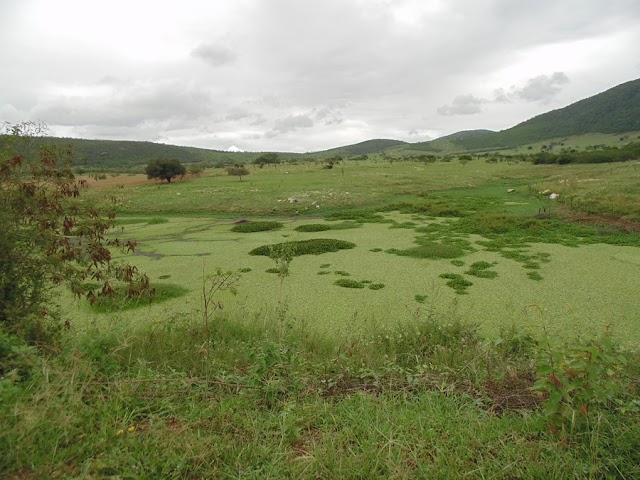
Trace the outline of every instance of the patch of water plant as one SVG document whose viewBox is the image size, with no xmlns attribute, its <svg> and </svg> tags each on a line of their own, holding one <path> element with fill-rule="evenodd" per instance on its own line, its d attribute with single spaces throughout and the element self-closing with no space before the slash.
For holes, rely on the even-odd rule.
<svg viewBox="0 0 640 480">
<path fill-rule="evenodd" d="M 254 222 L 249 222 L 239 223 L 233 226 L 230 230 L 234 232 L 248 233 L 277 230 L 283 228 L 284 226 L 281 222 L 267 221 L 258 221 Z"/>
<path fill-rule="evenodd" d="M 265 256 L 270 256 L 272 250 L 285 247 L 289 248 L 292 256 L 298 256 L 310 254 L 317 255 L 324 253 L 333 252 L 345 249 L 353 249 L 356 245 L 351 242 L 333 239 L 310 239 L 301 241 L 294 241 L 271 245 L 264 245 L 256 248 L 250 251 L 248 255 Z"/>
</svg>

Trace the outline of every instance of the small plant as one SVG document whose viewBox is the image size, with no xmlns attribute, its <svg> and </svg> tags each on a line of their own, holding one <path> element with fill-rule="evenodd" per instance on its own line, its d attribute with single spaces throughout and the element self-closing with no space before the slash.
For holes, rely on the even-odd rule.
<svg viewBox="0 0 640 480">
<path fill-rule="evenodd" d="M 280 269 L 275 267 L 273 267 L 265 270 L 266 273 L 280 274 Z"/>
<path fill-rule="evenodd" d="M 537 380 L 532 389 L 545 393 L 544 410 L 549 422 L 549 428 L 554 434 L 569 425 L 570 432 L 589 426 L 589 421 L 599 410 L 613 408 L 618 404 L 618 398 L 625 387 L 624 376 L 627 361 L 613 343 L 609 332 L 605 331 L 599 338 L 580 340 L 560 348 L 552 345 L 547 336 L 542 339 L 538 359 Z"/>
<path fill-rule="evenodd" d="M 319 266 L 321 267 L 319 268 L 324 269 L 328 268 L 332 265 L 330 264 L 326 263 Z"/>
<path fill-rule="evenodd" d="M 344 276 L 350 276 L 351 274 L 345 271 L 340 270 L 333 272 L 337 275 Z"/>
<path fill-rule="evenodd" d="M 415 298 L 416 302 L 421 303 L 425 303 L 427 296 L 426 295 L 422 295 L 416 294 L 414 298 Z"/>
<path fill-rule="evenodd" d="M 249 233 L 267 231 L 277 230 L 283 228 L 283 224 L 279 222 L 261 221 L 255 222 L 249 222 L 239 223 L 235 225 L 230 230 L 234 232 L 245 233 Z"/>
<path fill-rule="evenodd" d="M 370 251 L 375 253 L 383 251 L 383 249 L 381 248 L 376 248 L 378 247 L 371 249 L 370 250 Z"/>
<path fill-rule="evenodd" d="M 331 274 L 331 271 L 327 270 L 322 270 L 318 272 L 317 271 L 317 275 L 326 275 Z"/>
<path fill-rule="evenodd" d="M 238 269 L 238 272 L 243 273 L 247 273 L 252 271 L 252 269 L 248 267 L 246 267 Z"/>
<path fill-rule="evenodd" d="M 451 263 L 452 265 L 460 267 L 465 265 L 465 262 L 463 260 L 455 259 L 456 260 L 452 260 Z"/>
<path fill-rule="evenodd" d="M 386 286 L 382 283 L 371 283 L 368 288 L 372 290 L 379 290 L 385 287 Z"/>
<path fill-rule="evenodd" d="M 350 279 L 340 279 L 336 281 L 335 280 L 334 284 L 341 287 L 348 288 L 352 288 L 361 289 L 365 287 L 366 286 L 362 283 L 358 281 Z"/>
<path fill-rule="evenodd" d="M 167 218 L 163 217 L 151 217 L 147 222 L 149 225 L 160 224 L 168 223 L 169 220 Z"/>
<path fill-rule="evenodd" d="M 171 275 L 169 274 L 164 274 L 166 275 L 161 275 L 157 278 L 162 279 L 167 279 L 171 277 Z"/>
</svg>

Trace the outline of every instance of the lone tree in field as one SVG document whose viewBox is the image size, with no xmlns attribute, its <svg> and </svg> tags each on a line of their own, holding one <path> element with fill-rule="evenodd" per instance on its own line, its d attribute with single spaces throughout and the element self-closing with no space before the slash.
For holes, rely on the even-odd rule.
<svg viewBox="0 0 640 480">
<path fill-rule="evenodd" d="M 145 169 L 148 179 L 157 179 L 166 180 L 169 184 L 174 177 L 183 176 L 186 174 L 186 168 L 176 159 L 157 159 L 149 162 Z"/>
<path fill-rule="evenodd" d="M 228 167 L 226 170 L 229 176 L 239 176 L 240 180 L 241 182 L 242 180 L 242 176 L 245 176 L 250 174 L 249 170 L 248 170 L 244 167 Z"/>
<path fill-rule="evenodd" d="M 279 157 L 277 153 L 265 153 L 254 160 L 253 163 L 257 165 L 262 168 L 266 165 L 272 165 L 276 166 L 281 163 Z"/>
</svg>

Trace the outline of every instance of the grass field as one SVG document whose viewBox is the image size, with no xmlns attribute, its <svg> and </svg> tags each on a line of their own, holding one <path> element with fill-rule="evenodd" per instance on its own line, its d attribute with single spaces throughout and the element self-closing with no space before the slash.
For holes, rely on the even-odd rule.
<svg viewBox="0 0 640 480">
<path fill-rule="evenodd" d="M 0 332 L 0 472 L 4 478 L 415 478 L 640 478 L 640 350 L 640 232 L 640 174 L 634 164 L 548 166 L 475 160 L 468 164 L 373 161 L 345 163 L 328 170 L 312 163 L 255 169 L 241 181 L 218 170 L 167 185 L 128 175 L 93 183 L 81 201 L 114 205 L 119 214 L 112 235 L 139 241 L 135 255 L 116 254 L 149 275 L 158 297 L 153 303 L 118 300 L 94 304 L 75 300 L 63 286 L 56 290 L 65 327 L 57 344 L 38 350 Z"/>
</svg>

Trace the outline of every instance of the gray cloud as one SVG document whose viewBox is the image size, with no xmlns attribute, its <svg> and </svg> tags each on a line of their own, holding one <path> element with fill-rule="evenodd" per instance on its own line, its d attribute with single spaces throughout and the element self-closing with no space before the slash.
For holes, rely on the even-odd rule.
<svg viewBox="0 0 640 480">
<path fill-rule="evenodd" d="M 561 86 L 569 83 L 569 77 L 563 72 L 556 72 L 551 75 L 542 75 L 529 79 L 523 87 L 515 90 L 514 95 L 527 101 L 538 102 L 547 102 L 561 91 Z"/>
<path fill-rule="evenodd" d="M 102 138 L 152 139 L 225 149 L 234 144 L 246 150 L 317 150 L 379 137 L 415 140 L 423 135 L 436 136 L 471 128 L 503 129 L 548 110 L 562 106 L 640 76 L 635 45 L 640 44 L 640 3 L 636 0 L 609 0 L 606 9 L 599 0 L 541 0 L 534 2 L 453 0 L 447 1 L 401 0 L 243 0 L 236 2 L 207 2 L 188 0 L 159 7 L 151 0 L 113 0 L 101 11 L 102 21 L 94 24 L 83 21 L 94 13 L 90 2 L 27 0 L 11 2 L 0 17 L 0 43 L 13 46 L 0 50 L 0 64 L 9 66 L 0 78 L 0 120 L 43 120 L 67 134 Z M 112 25 L 117 23 L 126 35 L 113 35 Z M 75 25 L 73 29 L 57 28 L 62 23 Z M 147 20 L 150 8 L 154 13 L 154 23 Z M 47 42 L 33 42 L 33 38 L 47 38 Z M 171 36 L 157 34 L 170 29 Z"/>
<path fill-rule="evenodd" d="M 308 115 L 293 115 L 275 121 L 272 129 L 264 135 L 268 138 L 274 137 L 281 134 L 292 132 L 301 128 L 310 128 L 314 126 L 313 120 Z"/>
<path fill-rule="evenodd" d="M 235 62 L 237 58 L 237 54 L 231 50 L 223 46 L 219 46 L 210 44 L 201 44 L 191 51 L 191 55 L 204 61 L 208 64 L 214 67 L 217 67 L 230 64 Z"/>
<path fill-rule="evenodd" d="M 486 101 L 471 94 L 466 94 L 464 95 L 459 95 L 455 97 L 450 105 L 445 105 L 438 108 L 437 112 L 442 115 L 448 116 L 459 115 L 470 115 L 477 114 L 482 112 L 482 104 L 486 103 Z"/>
</svg>

